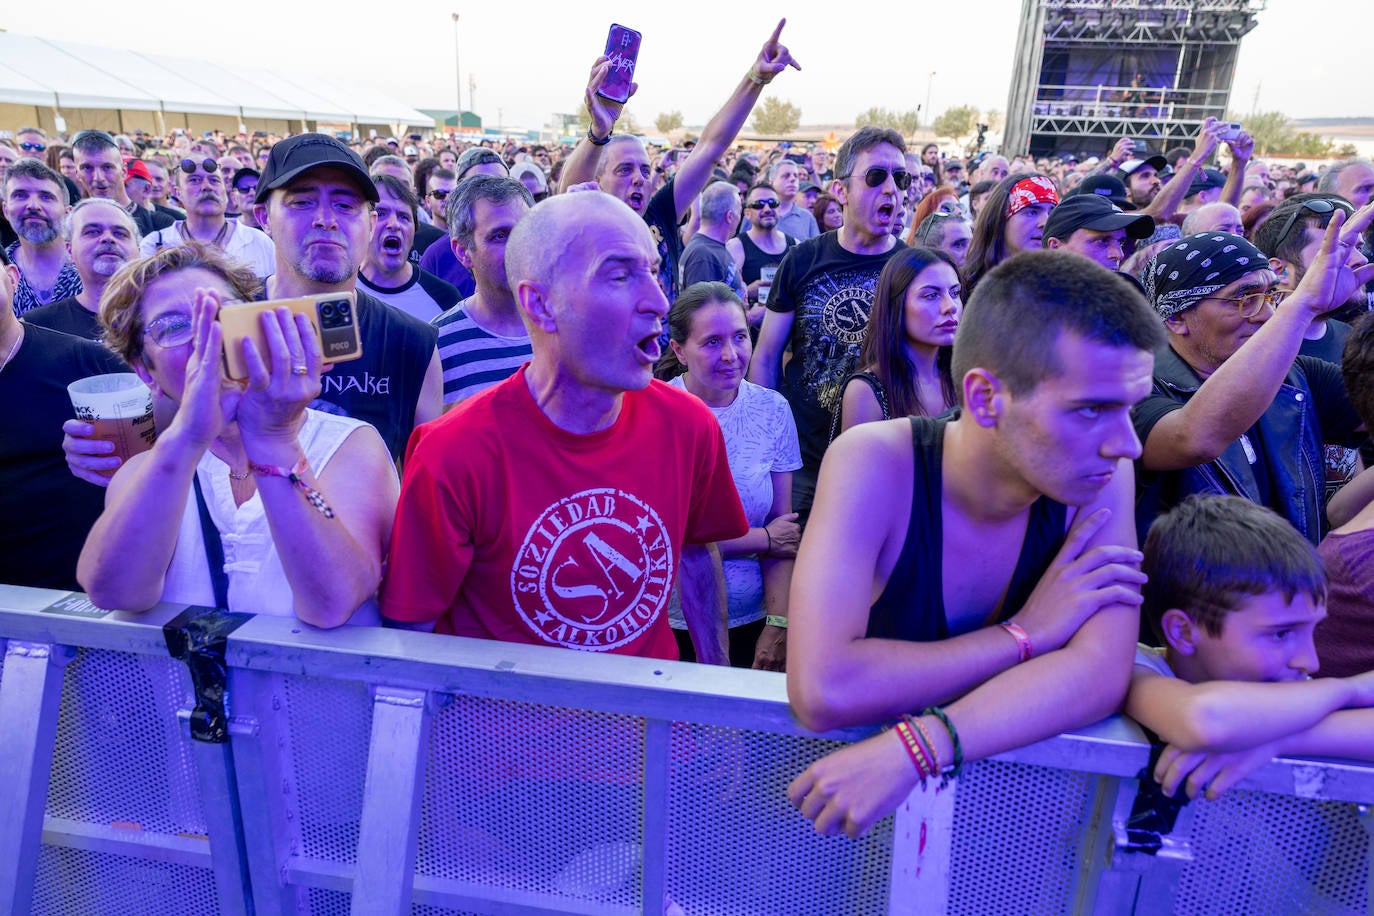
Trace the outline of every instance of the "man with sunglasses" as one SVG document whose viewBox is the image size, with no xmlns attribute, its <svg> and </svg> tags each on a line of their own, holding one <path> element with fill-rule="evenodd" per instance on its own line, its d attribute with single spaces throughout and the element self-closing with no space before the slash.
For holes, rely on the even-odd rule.
<svg viewBox="0 0 1374 916">
<path fill-rule="evenodd" d="M 793 506 L 804 521 L 809 512 L 822 457 L 828 445 L 832 411 L 846 379 L 856 364 L 865 333 L 879 276 L 890 255 L 904 245 L 891 232 L 900 213 L 901 199 L 913 179 L 905 164 L 905 142 L 895 130 L 870 126 L 859 129 L 839 148 L 832 190 L 844 210 L 842 228 L 804 241 L 786 253 L 768 297 L 767 308 L 749 371 L 749 381 L 780 391 L 790 402 L 798 430 L 804 467 L 793 478 Z M 790 343 L 792 358 L 782 370 L 782 353 Z"/>
<path fill-rule="evenodd" d="M 1325 534 L 1323 443 L 1357 446 L 1365 439 L 1336 365 L 1298 354 L 1308 328 L 1374 275 L 1374 265 L 1350 266 L 1350 253 L 1360 233 L 1374 218 L 1374 206 L 1357 212 L 1346 224 L 1344 211 L 1330 221 L 1305 277 L 1289 294 L 1261 251 L 1239 236 L 1202 232 L 1179 240 L 1155 256 L 1144 277 L 1147 294 L 1168 331 L 1168 346 L 1156 353 L 1152 394 L 1133 409 L 1133 420 L 1143 448 L 1138 477 L 1137 523 L 1142 537 L 1155 517 L 1193 493 L 1237 494 L 1275 510 L 1315 544 Z"/>
<path fill-rule="evenodd" d="M 239 211 L 238 222 L 248 228 L 258 229 L 262 228 L 257 222 L 253 204 L 260 175 L 257 169 L 243 166 L 235 171 L 229 189 L 230 198 L 235 208 Z"/>
<path fill-rule="evenodd" d="M 447 197 L 452 193 L 457 180 L 456 173 L 450 169 L 441 167 L 432 171 L 427 182 L 427 190 L 423 203 L 425 210 L 429 213 L 433 226 L 446 234 L 448 227 L 446 216 Z"/>
<path fill-rule="evenodd" d="M 141 234 L 145 236 L 173 225 L 173 218 L 160 211 L 138 207 L 129 197 L 125 188 L 126 169 L 118 144 L 110 134 L 99 130 L 84 130 L 72 139 L 72 149 L 79 181 L 86 196 L 106 198 L 112 200 L 129 212 Z"/>
<path fill-rule="evenodd" d="M 760 183 L 749 189 L 744 206 L 749 223 L 749 228 L 728 241 L 726 247 L 740 269 L 740 276 L 746 287 L 746 298 L 749 304 L 749 319 L 751 326 L 756 327 L 762 322 L 773 278 L 784 255 L 798 243 L 796 239 L 787 235 L 777 228 L 780 200 L 770 184 Z"/>
<path fill-rule="evenodd" d="M 186 218 L 168 227 L 144 236 L 140 244 L 140 252 L 147 257 L 162 248 L 193 241 L 216 248 L 233 260 L 249 267 L 257 278 L 264 279 L 275 271 L 276 254 L 271 239 L 259 229 L 250 228 L 226 217 L 228 201 L 224 170 L 215 158 L 188 158 L 181 159 L 175 171 L 178 198 L 186 206 Z"/>
</svg>

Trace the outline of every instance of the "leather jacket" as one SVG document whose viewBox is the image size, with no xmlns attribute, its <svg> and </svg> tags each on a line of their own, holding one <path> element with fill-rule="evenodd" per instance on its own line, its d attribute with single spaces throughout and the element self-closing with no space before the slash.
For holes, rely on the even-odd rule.
<svg viewBox="0 0 1374 916">
<path fill-rule="evenodd" d="M 1260 435 L 1251 442 L 1253 448 L 1261 450 L 1271 478 L 1267 506 L 1280 514 L 1315 545 L 1325 533 L 1323 439 L 1342 444 L 1352 436 L 1359 423 L 1345 398 L 1342 415 L 1326 416 L 1327 422 L 1340 427 L 1325 431 L 1319 411 L 1327 405 L 1317 405 L 1308 380 L 1307 369 L 1328 364 L 1300 356 L 1289 370 L 1275 398 L 1256 423 Z M 1227 445 L 1217 459 L 1186 469 L 1162 472 L 1147 471 L 1138 462 L 1137 525 L 1142 540 L 1154 518 L 1194 493 L 1241 495 L 1259 504 L 1262 494 L 1240 438 Z M 1203 383 L 1189 365 L 1169 346 L 1156 353 L 1152 397 L 1164 397 L 1185 404 Z"/>
</svg>

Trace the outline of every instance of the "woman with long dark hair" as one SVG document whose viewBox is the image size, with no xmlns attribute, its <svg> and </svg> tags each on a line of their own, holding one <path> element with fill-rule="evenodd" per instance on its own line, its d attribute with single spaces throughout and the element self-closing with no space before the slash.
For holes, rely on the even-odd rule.
<svg viewBox="0 0 1374 916">
<path fill-rule="evenodd" d="M 841 404 L 839 430 L 861 423 L 907 416 L 937 416 L 956 404 L 956 390 L 950 367 L 951 348 L 963 306 L 963 295 L 959 272 L 953 259 L 944 251 L 921 247 L 904 249 L 889 259 L 879 280 L 860 359 L 860 370 L 846 383 Z"/>
<path fill-rule="evenodd" d="M 989 270 L 1015 254 L 1043 247 L 1042 233 L 1050 212 L 1059 200 L 1057 189 L 1048 177 L 1028 173 L 1017 173 L 1003 178 L 984 200 L 974 221 L 972 238 L 964 264 L 964 275 L 969 293 Z"/>
</svg>

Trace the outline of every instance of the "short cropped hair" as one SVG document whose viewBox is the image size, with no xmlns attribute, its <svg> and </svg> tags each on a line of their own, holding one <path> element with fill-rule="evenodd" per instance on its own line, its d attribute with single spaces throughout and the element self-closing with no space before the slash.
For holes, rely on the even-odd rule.
<svg viewBox="0 0 1374 916">
<path fill-rule="evenodd" d="M 851 177 L 858 156 L 863 152 L 883 144 L 891 145 L 904 155 L 907 151 L 904 139 L 899 132 L 891 128 L 875 126 L 867 126 L 859 129 L 843 142 L 837 153 L 832 173 L 838 181 Z"/>
<path fill-rule="evenodd" d="M 389 174 L 379 173 L 371 176 L 374 183 L 379 190 L 385 190 L 388 194 L 402 202 L 409 210 L 413 221 L 417 219 L 417 213 L 419 206 L 419 200 L 414 190 L 406 183 Z"/>
<path fill-rule="evenodd" d="M 699 199 L 700 218 L 702 223 L 708 223 L 714 226 L 723 225 L 729 215 L 739 203 L 738 187 L 726 181 L 713 181 L 702 193 Z"/>
<path fill-rule="evenodd" d="M 1307 242 L 1307 230 L 1314 228 L 1324 231 L 1335 213 L 1335 209 L 1320 213 L 1303 206 L 1309 201 L 1321 199 L 1345 203 L 1344 199 L 1332 192 L 1304 192 L 1293 195 L 1276 204 L 1267 217 L 1254 230 L 1252 242 L 1263 254 L 1306 268 L 1301 263 L 1301 252 Z M 1281 238 L 1279 234 L 1287 220 L 1296 210 L 1298 215 L 1287 234 Z"/>
<path fill-rule="evenodd" d="M 1152 353 L 1166 342 L 1164 326 L 1141 292 L 1130 280 L 1070 251 L 1042 250 L 1017 254 L 990 271 L 969 298 L 954 341 L 952 373 L 961 404 L 963 399 L 963 377 L 976 366 L 994 373 L 1015 396 L 1031 393 L 1040 382 L 1062 374 L 1056 342 L 1066 333 L 1112 347 L 1129 347 Z"/>
<path fill-rule="evenodd" d="M 506 177 L 476 173 L 459 181 L 446 200 L 445 217 L 450 238 L 459 242 L 465 248 L 471 248 L 475 232 L 475 205 L 480 200 L 484 200 L 493 205 L 500 206 L 518 198 L 531 207 L 535 206 L 533 197 L 522 181 Z"/>
<path fill-rule="evenodd" d="M 1149 578 L 1143 586 L 1142 614 L 1163 645 L 1162 618 L 1166 610 L 1179 609 L 1215 638 L 1221 635 L 1226 617 L 1248 597 L 1280 591 L 1287 602 L 1302 593 L 1323 604 L 1327 594 L 1327 576 L 1313 545 L 1280 515 L 1243 497 L 1228 495 L 1193 495 L 1155 520 L 1145 539 L 1141 569 Z"/>
<path fill-rule="evenodd" d="M 165 274 L 192 269 L 203 269 L 224 279 L 237 298 L 246 301 L 254 301 L 262 285 L 246 264 L 229 258 L 215 247 L 195 242 L 187 242 L 179 245 L 164 247 L 148 257 L 130 261 L 111 277 L 101 297 L 98 314 L 104 333 L 105 343 L 128 363 L 132 364 L 143 355 L 142 343 L 144 326 L 141 316 L 141 302 L 151 284 Z"/>
<path fill-rule="evenodd" d="M 141 240 L 141 234 L 136 224 L 127 210 L 112 200 L 105 198 L 84 198 L 77 201 L 63 217 L 61 227 L 64 240 L 70 243 L 74 237 L 75 227 L 74 219 L 77 213 L 88 207 L 102 205 L 107 206 L 119 214 L 130 234 L 136 247 Z"/>
<path fill-rule="evenodd" d="M 613 135 L 604 146 L 598 159 L 594 175 L 598 180 L 609 166 L 610 159 L 609 154 L 611 150 L 617 146 L 625 144 L 635 144 L 647 153 L 644 142 L 632 134 Z"/>
<path fill-rule="evenodd" d="M 59 190 L 59 196 L 64 207 L 70 204 L 69 194 L 66 183 L 60 173 L 52 169 L 37 158 L 25 157 L 10 165 L 7 171 L 3 189 L 7 199 L 10 184 L 17 178 L 26 178 L 32 180 L 46 181 L 55 184 Z"/>
<path fill-rule="evenodd" d="M 1329 195 L 1336 194 L 1340 174 L 1345 170 L 1354 165 L 1362 165 L 1374 168 L 1374 163 L 1364 158 L 1352 158 L 1339 161 L 1328 166 L 1318 179 L 1317 191 Z"/>
<path fill-rule="evenodd" d="M 73 139 L 71 145 L 73 150 L 88 155 L 96 155 L 103 154 L 106 149 L 114 149 L 118 151 L 119 147 L 114 138 L 108 133 L 102 130 L 90 129 L 79 132 Z"/>
</svg>

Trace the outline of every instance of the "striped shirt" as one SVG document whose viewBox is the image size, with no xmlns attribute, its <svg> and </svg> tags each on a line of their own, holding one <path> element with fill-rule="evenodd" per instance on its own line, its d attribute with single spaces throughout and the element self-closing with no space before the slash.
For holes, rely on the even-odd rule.
<svg viewBox="0 0 1374 916">
<path fill-rule="evenodd" d="M 438 349 L 443 371 L 443 398 L 446 406 L 474 395 L 513 375 L 533 354 L 528 336 L 506 337 L 495 335 L 479 326 L 466 312 L 465 307 L 470 301 L 469 297 L 431 321 L 438 330 Z"/>
</svg>

